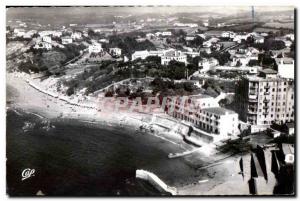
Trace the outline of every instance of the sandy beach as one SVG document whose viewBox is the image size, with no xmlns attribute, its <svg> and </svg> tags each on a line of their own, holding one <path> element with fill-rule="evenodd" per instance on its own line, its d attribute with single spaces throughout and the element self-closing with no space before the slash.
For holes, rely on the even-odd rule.
<svg viewBox="0 0 300 201">
<path fill-rule="evenodd" d="M 9 99 L 11 109 L 20 109 L 24 111 L 38 115 L 42 118 L 58 120 L 62 118 L 70 119 L 74 119 L 104 127 L 120 127 L 137 130 L 151 126 L 152 132 L 146 129 L 145 132 L 160 138 L 172 144 L 182 151 L 190 151 L 197 148 L 183 142 L 181 135 L 172 130 L 177 122 L 170 120 L 162 113 L 155 115 L 155 118 L 150 114 L 120 111 L 116 112 L 108 108 L 101 108 L 101 111 L 93 109 L 84 108 L 71 105 L 63 101 L 40 92 L 28 84 L 25 80 L 33 78 L 15 73 L 7 73 L 7 86 L 13 98 Z M 177 185 L 178 195 L 249 195 L 248 181 L 250 177 L 250 154 L 243 156 L 245 171 L 245 176 L 244 178 L 239 174 L 240 170 L 239 164 L 240 156 L 233 156 L 229 157 L 225 155 L 218 154 L 213 143 L 183 157 L 186 162 L 198 169 L 201 178 L 198 182 L 194 182 L 190 184 Z M 273 194 L 273 188 L 276 182 L 274 176 L 270 174 L 267 184 L 262 178 L 257 184 L 261 187 L 260 194 L 269 195 Z M 266 159 L 271 161 L 270 151 L 266 150 Z M 163 123 L 167 128 L 158 125 Z M 270 168 L 267 166 L 269 172 Z"/>
</svg>

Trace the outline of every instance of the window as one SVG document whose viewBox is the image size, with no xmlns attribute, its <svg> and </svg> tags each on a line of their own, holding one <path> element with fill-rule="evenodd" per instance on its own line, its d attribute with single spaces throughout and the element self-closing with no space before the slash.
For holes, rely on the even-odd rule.
<svg viewBox="0 0 300 201">
<path fill-rule="evenodd" d="M 285 93 L 286 89 L 286 88 L 283 89 Z"/>
<path fill-rule="evenodd" d="M 275 92 L 275 88 L 273 88 L 272 91 Z"/>
</svg>

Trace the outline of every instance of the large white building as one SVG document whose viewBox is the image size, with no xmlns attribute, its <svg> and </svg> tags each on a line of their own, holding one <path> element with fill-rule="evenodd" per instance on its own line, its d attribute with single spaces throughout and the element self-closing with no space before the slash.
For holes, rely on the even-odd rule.
<svg viewBox="0 0 300 201">
<path fill-rule="evenodd" d="M 51 43 L 46 42 L 42 41 L 38 42 L 32 47 L 35 49 L 45 49 L 49 50 L 53 48 L 52 47 Z"/>
<path fill-rule="evenodd" d="M 62 37 L 61 40 L 62 40 L 62 44 L 69 44 L 73 42 L 72 38 L 68 36 L 64 37 Z"/>
<path fill-rule="evenodd" d="M 204 72 L 209 71 L 211 67 L 214 67 L 218 65 L 219 64 L 218 60 L 212 57 L 210 58 L 204 58 L 201 60 L 199 60 L 198 67 L 200 68 L 200 72 Z"/>
<path fill-rule="evenodd" d="M 164 65 L 168 65 L 171 60 L 172 62 L 172 60 L 185 63 L 186 66 L 187 62 L 187 55 L 180 51 L 175 50 L 171 49 L 171 50 L 164 51 L 162 56 L 161 57 L 161 64 Z"/>
<path fill-rule="evenodd" d="M 278 73 L 281 77 L 285 78 L 294 79 L 294 71 L 295 67 L 293 58 L 290 58 L 284 57 L 282 58 L 275 58 L 278 68 Z"/>
<path fill-rule="evenodd" d="M 42 39 L 43 42 L 51 43 L 52 42 L 51 37 L 52 36 L 43 36 Z"/>
<path fill-rule="evenodd" d="M 73 40 L 77 40 L 82 39 L 82 33 L 80 32 L 76 32 L 72 33 L 71 37 Z"/>
<path fill-rule="evenodd" d="M 91 45 L 89 45 L 89 53 L 98 53 L 102 51 L 103 49 L 102 50 L 102 45 L 99 43 L 94 43 Z"/>
<path fill-rule="evenodd" d="M 23 29 L 14 29 L 14 34 L 18 37 L 23 37 L 26 33 L 27 32 Z"/>
<path fill-rule="evenodd" d="M 110 48 L 109 51 L 109 53 L 115 56 L 121 56 L 122 52 L 123 51 L 119 48 Z"/>
<path fill-rule="evenodd" d="M 193 124 L 197 128 L 201 130 L 214 138 L 218 140 L 226 139 L 235 136 L 239 133 L 238 124 L 238 115 L 236 112 L 220 107 L 218 103 L 218 99 L 205 95 L 196 95 L 198 96 L 181 97 L 175 98 L 175 100 L 170 99 L 167 106 L 167 113 L 174 117 Z"/>
<path fill-rule="evenodd" d="M 238 84 L 236 90 L 236 99 L 235 97 L 236 104 L 236 108 L 239 114 L 241 120 L 251 125 L 251 131 L 254 132 L 264 130 L 268 127 L 274 122 L 275 123 L 282 124 L 287 122 L 294 121 L 294 83 L 293 79 L 282 78 L 278 76 L 276 71 L 270 69 L 266 69 L 260 71 L 259 75 L 249 75 L 243 78 Z"/>
</svg>

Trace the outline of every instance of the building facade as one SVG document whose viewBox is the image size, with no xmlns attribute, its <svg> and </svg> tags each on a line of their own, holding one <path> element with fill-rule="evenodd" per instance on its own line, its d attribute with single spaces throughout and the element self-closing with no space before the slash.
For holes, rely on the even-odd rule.
<svg viewBox="0 0 300 201">
<path fill-rule="evenodd" d="M 291 79 L 282 78 L 277 75 L 277 72 L 270 69 L 260 71 L 258 75 L 254 75 L 243 77 L 236 88 L 236 99 L 235 97 L 237 111 L 241 120 L 251 125 L 251 131 L 254 132 L 264 130 L 269 127 L 273 123 L 283 124 L 285 123 L 294 121 L 294 81 Z"/>
<path fill-rule="evenodd" d="M 236 112 L 220 107 L 218 103 L 218 99 L 205 95 L 199 95 L 197 96 L 183 97 L 179 97 L 175 99 L 170 100 L 167 104 L 167 113 L 172 116 L 178 119 L 188 122 L 208 135 L 219 140 L 225 139 L 236 136 L 239 132 L 238 125 L 239 124 L 238 115 Z"/>
</svg>

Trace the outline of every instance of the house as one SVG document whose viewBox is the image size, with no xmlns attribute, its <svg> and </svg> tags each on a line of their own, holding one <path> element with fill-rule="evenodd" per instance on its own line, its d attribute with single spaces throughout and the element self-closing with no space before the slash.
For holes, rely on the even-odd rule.
<svg viewBox="0 0 300 201">
<path fill-rule="evenodd" d="M 143 42 L 147 40 L 146 38 L 136 38 L 135 40 L 138 42 Z"/>
<path fill-rule="evenodd" d="M 208 54 L 212 53 L 211 52 L 211 48 L 209 47 L 204 47 L 200 48 L 200 53 L 203 52 L 207 53 Z"/>
<path fill-rule="evenodd" d="M 60 31 L 53 31 L 52 36 L 55 37 L 61 37 L 62 36 L 62 32 Z"/>
<path fill-rule="evenodd" d="M 62 40 L 62 44 L 69 44 L 73 42 L 71 37 L 67 36 L 63 37 L 60 39 Z"/>
<path fill-rule="evenodd" d="M 198 57 L 196 56 L 200 56 L 200 52 L 197 52 L 189 51 L 187 52 L 183 52 L 184 54 L 193 58 Z"/>
<path fill-rule="evenodd" d="M 55 32 L 56 31 L 49 30 L 45 30 L 43 31 L 38 32 L 38 33 L 40 37 L 52 35 L 54 31 Z"/>
<path fill-rule="evenodd" d="M 201 69 L 200 72 L 208 72 L 206 71 L 210 70 L 211 67 L 215 67 L 215 66 L 219 65 L 219 64 L 218 60 L 212 57 L 213 58 L 204 58 L 198 62 L 198 67 Z"/>
<path fill-rule="evenodd" d="M 37 42 L 33 48 L 36 49 L 45 49 L 49 50 L 53 48 L 52 47 L 51 43 L 50 43 L 43 41 L 39 41 L 41 42 Z"/>
<path fill-rule="evenodd" d="M 247 40 L 247 39 L 249 35 L 247 34 L 245 35 L 241 34 L 237 34 L 233 39 L 234 42 L 241 43 L 242 40 Z"/>
<path fill-rule="evenodd" d="M 99 42 L 102 43 L 109 43 L 109 40 L 107 39 L 100 39 Z"/>
<path fill-rule="evenodd" d="M 51 43 L 52 41 L 50 36 L 43 36 L 42 39 L 43 42 Z"/>
<path fill-rule="evenodd" d="M 193 35 L 187 35 L 185 38 L 186 41 L 193 41 L 195 38 L 195 36 Z"/>
<path fill-rule="evenodd" d="M 278 74 L 282 77 L 284 78 L 295 79 L 294 74 L 295 68 L 294 59 L 292 58 L 284 57 L 282 58 L 275 58 L 276 64 L 277 62 L 278 70 Z"/>
<path fill-rule="evenodd" d="M 132 55 L 132 60 L 135 60 L 139 58 L 144 59 L 149 56 L 150 56 L 150 55 L 149 51 L 145 50 L 143 51 L 135 51 Z"/>
<path fill-rule="evenodd" d="M 73 34 L 72 32 L 71 38 L 74 40 L 78 40 L 82 39 L 82 33 L 80 32 L 74 32 Z"/>
<path fill-rule="evenodd" d="M 122 52 L 123 51 L 119 48 L 110 48 L 109 51 L 110 54 L 116 56 L 121 56 Z"/>
<path fill-rule="evenodd" d="M 23 29 L 14 29 L 14 34 L 18 37 L 23 37 L 26 33 L 27 32 Z"/>
<path fill-rule="evenodd" d="M 234 38 L 236 34 L 233 32 L 229 31 L 225 31 L 224 33 L 223 31 L 221 37 L 226 38 Z"/>
<path fill-rule="evenodd" d="M 286 37 L 284 38 L 291 39 L 289 40 L 294 41 L 294 34 L 288 34 L 284 36 Z"/>
<path fill-rule="evenodd" d="M 37 32 L 36 30 L 31 30 L 27 32 L 26 32 L 24 36 L 22 37 L 25 38 L 32 38 L 34 34 L 38 33 Z"/>
<path fill-rule="evenodd" d="M 174 26 L 184 27 L 188 27 L 193 28 L 198 27 L 198 24 L 194 23 L 174 23 Z"/>
<path fill-rule="evenodd" d="M 207 22 L 203 22 L 203 26 L 206 27 L 210 26 L 209 25 L 209 23 Z"/>
<path fill-rule="evenodd" d="M 206 39 L 206 35 L 204 34 L 195 34 L 198 36 L 202 38 L 202 39 Z"/>
<path fill-rule="evenodd" d="M 254 43 L 261 44 L 265 43 L 264 42 L 264 37 L 262 36 L 254 36 L 253 39 L 254 39 Z"/>
<path fill-rule="evenodd" d="M 103 48 L 102 50 L 102 45 L 99 43 L 94 42 L 91 46 L 90 44 L 88 48 L 90 54 L 91 53 L 98 53 L 102 52 Z"/>
<path fill-rule="evenodd" d="M 162 32 L 162 36 L 172 36 L 172 32 L 168 31 L 166 32 Z"/>
<path fill-rule="evenodd" d="M 147 33 L 146 36 L 146 38 L 150 40 L 155 38 L 155 35 L 152 33 Z"/>
<path fill-rule="evenodd" d="M 168 65 L 171 60 L 175 60 L 176 61 L 185 63 L 186 66 L 187 62 L 187 55 L 180 51 L 175 50 L 171 49 L 170 50 L 164 51 L 162 56 L 161 57 L 161 64 L 164 65 Z"/>
<path fill-rule="evenodd" d="M 231 57 L 232 61 L 230 62 L 230 66 L 235 66 L 240 67 L 238 66 L 243 66 L 243 67 L 247 65 L 251 59 L 251 58 L 246 55 L 240 54 L 236 54 L 232 56 Z"/>
</svg>

